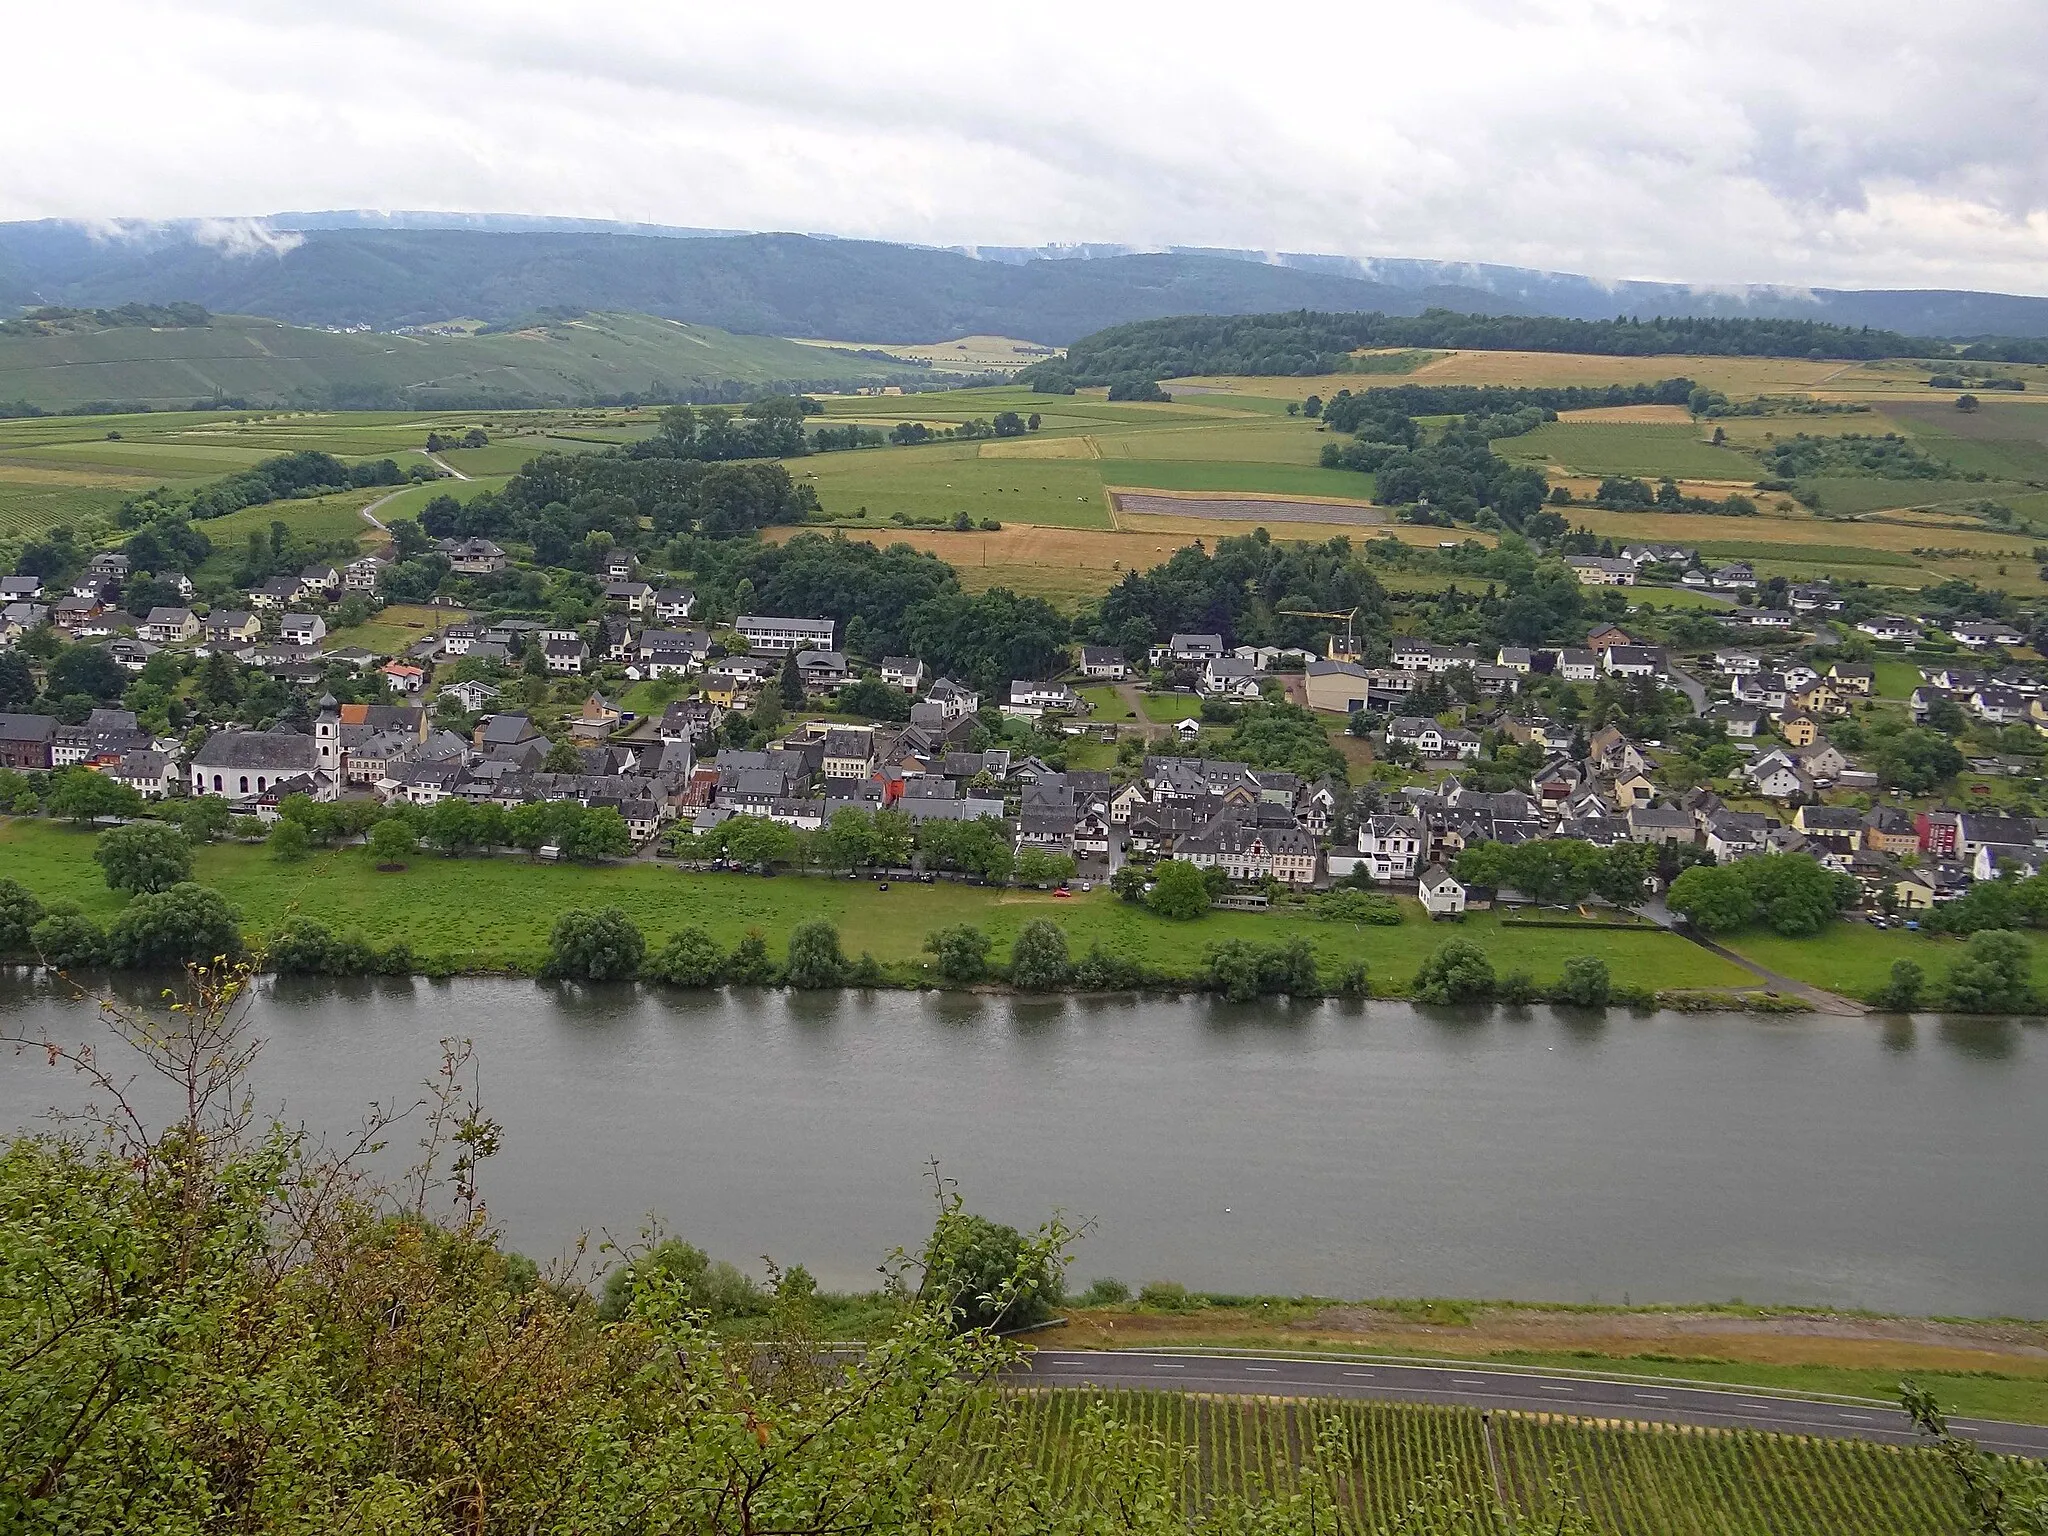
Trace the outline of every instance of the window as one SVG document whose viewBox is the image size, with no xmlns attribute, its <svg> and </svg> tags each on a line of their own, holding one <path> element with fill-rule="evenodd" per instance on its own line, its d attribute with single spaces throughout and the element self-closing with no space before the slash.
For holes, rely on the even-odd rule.
<svg viewBox="0 0 2048 1536">
<path fill-rule="evenodd" d="M 247 793 L 249 789 L 249 780 L 245 774 L 239 778 L 239 793 Z"/>
</svg>

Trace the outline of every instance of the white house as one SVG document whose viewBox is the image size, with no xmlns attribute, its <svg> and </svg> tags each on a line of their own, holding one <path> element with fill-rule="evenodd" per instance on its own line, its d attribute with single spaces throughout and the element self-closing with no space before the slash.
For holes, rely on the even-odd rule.
<svg viewBox="0 0 2048 1536">
<path fill-rule="evenodd" d="M 1119 648 L 1083 645 L 1079 654 L 1079 670 L 1084 677 L 1114 680 L 1121 680 L 1127 676 L 1128 669 L 1123 651 Z"/>
<path fill-rule="evenodd" d="M 1565 557 L 1565 563 L 1581 584 L 1631 586 L 1637 582 L 1637 566 L 1632 562 L 1624 559 L 1587 555 L 1574 555 Z"/>
<path fill-rule="evenodd" d="M 886 684 L 914 694 L 922 684 L 925 670 L 924 664 L 920 659 L 909 657 L 885 657 L 880 665 L 880 678 Z"/>
<path fill-rule="evenodd" d="M 1008 699 L 1000 711 L 1009 717 L 1036 719 L 1049 712 L 1081 713 L 1087 706 L 1067 685 L 1057 682 L 1013 680 L 1010 686 Z"/>
<path fill-rule="evenodd" d="M 835 621 L 828 618 L 794 618 L 742 614 L 737 619 L 734 626 L 753 651 L 765 653 L 783 653 L 808 648 L 833 649 L 836 628 Z"/>
<path fill-rule="evenodd" d="M 1467 889 L 1452 876 L 1441 864 L 1431 866 L 1419 881 L 1419 895 L 1425 909 L 1432 917 L 1461 915 L 1466 911 Z"/>
<path fill-rule="evenodd" d="M 1419 860 L 1427 847 L 1427 831 L 1417 817 L 1405 815 L 1383 815 L 1369 818 L 1360 825 L 1358 836 L 1359 852 L 1375 880 L 1408 880 L 1414 878 Z"/>
<path fill-rule="evenodd" d="M 280 619 L 279 630 L 280 640 L 287 645 L 300 646 L 312 646 L 325 637 L 327 631 L 324 619 L 319 615 L 288 613 Z"/>
</svg>

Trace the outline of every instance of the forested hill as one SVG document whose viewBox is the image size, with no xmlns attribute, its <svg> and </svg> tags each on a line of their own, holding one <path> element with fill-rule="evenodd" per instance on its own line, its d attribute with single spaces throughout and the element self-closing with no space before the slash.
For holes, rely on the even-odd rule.
<svg viewBox="0 0 2048 1536">
<path fill-rule="evenodd" d="M 981 333 L 1054 345 L 1134 318 L 1189 313 L 1237 313 L 1307 306 L 1417 313 L 1428 303 L 1471 303 L 1483 296 L 1448 287 L 1414 292 L 1351 277 L 1200 255 L 1134 255 L 1087 261 L 991 262 L 944 250 L 778 234 L 683 239 L 607 233 L 392 229 L 312 230 L 277 239 L 277 249 L 231 255 L 190 238 L 99 239 L 70 224 L 0 224 L 0 307 L 194 301 L 216 313 L 257 314 L 300 325 L 397 327 L 462 317 L 498 322 L 556 307 L 642 313 L 747 334 L 913 344 Z"/>
<path fill-rule="evenodd" d="M 1658 318 L 1590 321 L 1518 316 L 1486 316 L 1433 309 L 1412 317 L 1380 313 L 1289 313 L 1231 316 L 1192 315 L 1137 322 L 1107 329 L 1073 342 L 1066 358 L 1035 365 L 1022 377 L 1040 386 L 1097 385 L 1138 378 L 1160 379 L 1207 374 L 1304 375 L 1345 371 L 1353 351 L 1363 348 L 1441 348 L 1515 350 L 1623 356 L 1669 355 L 1725 355 L 1856 359 L 1950 354 L 1948 344 L 1889 332 L 1779 319 Z"/>
</svg>

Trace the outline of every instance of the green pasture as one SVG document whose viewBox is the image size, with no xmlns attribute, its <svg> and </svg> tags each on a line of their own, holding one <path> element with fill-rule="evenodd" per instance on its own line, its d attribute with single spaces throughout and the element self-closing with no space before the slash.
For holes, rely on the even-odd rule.
<svg viewBox="0 0 2048 1536">
<path fill-rule="evenodd" d="M 1881 698 L 1905 700 L 1921 685 L 1920 669 L 1915 663 L 1893 660 L 1878 660 L 1873 663 L 1877 694 Z"/>
<path fill-rule="evenodd" d="M 1201 460 L 1124 460 L 1105 460 L 1100 468 L 1104 480 L 1121 488 L 1173 491 L 1209 491 L 1325 497 L 1366 502 L 1373 496 L 1373 477 L 1353 471 L 1280 463 L 1238 463 Z M 1200 516 L 1199 508 L 1190 508 L 1187 515 Z"/>
<path fill-rule="evenodd" d="M 1702 540 L 1696 545 L 1703 557 L 1711 560 L 1786 561 L 1833 565 L 1843 564 L 1917 568 L 1920 561 L 1907 553 L 1864 545 L 1815 544 L 1764 540 L 1717 540 Z"/>
<path fill-rule="evenodd" d="M 1165 693 L 1145 692 L 1139 697 L 1146 719 L 1155 723 L 1176 724 L 1184 718 L 1200 718 L 1201 701 L 1198 695 L 1191 693 Z"/>
<path fill-rule="evenodd" d="M 863 506 L 871 522 L 901 512 L 913 518 L 952 518 L 963 511 L 974 519 L 1103 529 L 1111 526 L 1100 463 L 1091 459 L 982 458 L 977 443 L 943 443 L 817 455 L 788 462 L 793 475 L 813 485 L 826 512 L 836 518 L 851 517 Z"/>
<path fill-rule="evenodd" d="M 1966 945 L 1962 939 L 1892 928 L 1880 930 L 1862 921 L 1840 921 L 1817 939 L 1789 939 L 1765 932 L 1744 933 L 1725 940 L 1726 947 L 1773 971 L 1852 997 L 1866 998 L 1888 982 L 1891 967 L 1898 959 L 1912 959 L 1922 967 L 1931 989 L 1937 987 Z M 2033 971 L 2036 987 L 2048 985 L 2048 943 L 2030 932 L 2025 935 L 2034 953 Z"/>
<path fill-rule="evenodd" d="M 1368 962 L 1375 993 L 1400 994 L 1426 956 L 1453 930 L 1429 925 L 1410 901 L 1407 921 L 1393 929 L 1328 923 L 1295 913 L 1212 913 L 1192 923 L 1169 922 L 1100 890 L 1063 900 L 1037 891 L 998 890 L 952 883 L 897 885 L 882 893 L 870 881 L 798 876 L 687 875 L 640 860 L 601 868 L 545 863 L 518 856 L 448 859 L 422 852 L 402 874 L 380 874 L 363 848 L 321 853 L 302 863 L 279 862 L 259 845 L 217 844 L 199 849 L 194 878 L 220 889 L 258 932 L 296 913 L 387 943 L 403 939 L 421 956 L 445 957 L 462 968 L 534 970 L 542 962 L 553 917 L 566 908 L 618 904 L 644 928 L 653 944 L 684 925 L 699 924 L 728 946 L 758 928 L 777 950 L 796 923 L 821 916 L 837 923 L 848 952 L 870 951 L 904 977 L 917 974 L 925 934 L 960 921 L 983 927 L 1003 954 L 1025 921 L 1050 916 L 1064 929 L 1077 955 L 1093 944 L 1175 975 L 1195 975 L 1209 946 L 1234 937 L 1270 943 L 1306 936 L 1331 974 L 1356 959 Z M 1701 948 L 1660 930 L 1587 932 L 1562 943 L 1552 930 L 1505 928 L 1489 914 L 1475 914 L 1455 932 L 1485 944 L 1499 970 L 1527 969 L 1540 980 L 1554 980 L 1569 955 L 1592 952 L 1606 958 L 1618 980 L 1679 988 L 1741 987 L 1748 975 Z M 0 864 L 43 900 L 72 899 L 102 922 L 114 916 L 126 898 L 108 889 L 92 859 L 93 835 L 43 820 L 0 821 Z"/>
<path fill-rule="evenodd" d="M 289 500 L 245 508 L 222 517 L 194 524 L 212 541 L 216 553 L 209 558 L 209 566 L 240 549 L 252 532 L 268 536 L 272 522 L 282 522 L 295 533 L 313 540 L 356 540 L 375 531 L 360 514 L 362 508 L 389 492 L 388 488 L 371 488 L 300 500 Z"/>
<path fill-rule="evenodd" d="M 1706 442 L 1696 426 L 1618 423 L 1553 422 L 1521 436 L 1496 441 L 1492 447 L 1504 457 L 1543 464 L 1554 463 L 1585 474 L 1739 481 L 1754 480 L 1760 472 L 1757 461 L 1745 454 Z"/>
<path fill-rule="evenodd" d="M 509 479 L 509 475 L 477 476 L 469 480 L 444 479 L 407 487 L 399 491 L 375 513 L 386 524 L 395 519 L 416 518 L 429 501 L 445 495 L 464 503 L 486 490 L 501 490 Z"/>
<path fill-rule="evenodd" d="M 1078 688 L 1079 695 L 1090 705 L 1089 719 L 1092 723 L 1103 724 L 1134 722 L 1139 719 L 1115 688 L 1107 684 Z"/>
<path fill-rule="evenodd" d="M 2030 488 L 1998 480 L 1979 482 L 1958 480 L 1890 479 L 1845 477 L 1816 477 L 1798 482 L 1802 493 L 1818 496 L 1821 511 L 1840 516 L 1895 509 L 1944 507 L 1986 499 L 2007 502 Z M 1930 543 L 1942 543 L 1937 530 L 1930 530 Z"/>
<path fill-rule="evenodd" d="M 1104 433 L 1094 438 L 1104 458 L 1162 461 L 1236 461 L 1315 466 L 1323 444 L 1332 439 L 1317 431 L 1313 423 L 1284 420 L 1253 424 L 1227 422 L 1203 426 L 1129 431 L 1117 434 Z"/>
<path fill-rule="evenodd" d="M 327 642 L 330 647 L 358 646 L 383 655 L 397 655 L 416 642 L 451 624 L 462 622 L 467 616 L 463 609 L 394 603 L 388 604 L 361 625 L 330 629 Z"/>
</svg>

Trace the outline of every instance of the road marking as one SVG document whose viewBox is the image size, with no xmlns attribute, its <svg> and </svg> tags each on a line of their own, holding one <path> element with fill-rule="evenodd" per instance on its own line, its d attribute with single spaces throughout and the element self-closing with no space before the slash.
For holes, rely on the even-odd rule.
<svg viewBox="0 0 2048 1536">
<path fill-rule="evenodd" d="M 1368 1371 L 1347 1371 L 1343 1373 L 1346 1377 L 1362 1379 L 1374 1379 L 1376 1373 Z"/>
<path fill-rule="evenodd" d="M 1252 1366 L 1245 1366 L 1246 1372 L 1273 1373 L 1277 1373 L 1280 1368 L 1274 1367 Z"/>
<path fill-rule="evenodd" d="M 1574 1391 L 1573 1387 L 1565 1386 L 1560 1386 L 1542 1385 L 1541 1390 L 1551 1392 L 1566 1393 L 1570 1393 Z"/>
<path fill-rule="evenodd" d="M 1857 1420 L 1863 1422 L 1872 1422 L 1871 1416 L 1844 1412 L 1838 1414 L 1838 1417 L 1848 1420 Z"/>
<path fill-rule="evenodd" d="M 1178 1370 L 1185 1369 L 1185 1366 L 1181 1364 L 1176 1364 L 1154 1363 L 1152 1368 L 1156 1370 Z"/>
<path fill-rule="evenodd" d="M 1486 1384 L 1481 1381 L 1476 1379 L 1460 1378 L 1453 1378 L 1454 1384 L 1465 1386 L 1480 1386 Z"/>
<path fill-rule="evenodd" d="M 1664 1402 L 1669 1400 L 1666 1396 L 1659 1394 L 1651 1394 L 1637 1393 L 1635 1395 L 1638 1401 L 1649 1401 Z"/>
</svg>

